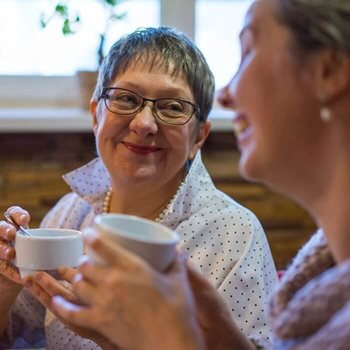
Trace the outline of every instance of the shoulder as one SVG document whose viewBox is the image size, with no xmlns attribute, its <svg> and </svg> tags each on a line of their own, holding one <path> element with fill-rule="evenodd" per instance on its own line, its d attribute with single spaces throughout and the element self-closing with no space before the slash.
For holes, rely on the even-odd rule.
<svg viewBox="0 0 350 350">
<path fill-rule="evenodd" d="M 207 220 L 213 223 L 222 223 L 226 227 L 230 227 L 234 231 L 240 231 L 245 230 L 247 234 L 251 234 L 263 232 L 261 225 L 255 214 L 245 207 L 240 204 L 239 203 L 222 192 L 216 189 L 212 196 L 198 213 L 194 215 L 201 216 L 205 216 Z"/>
<path fill-rule="evenodd" d="M 238 257 L 247 252 L 250 248 L 259 250 L 262 247 L 269 252 L 266 236 L 259 221 L 252 212 L 227 196 L 218 191 L 218 196 L 213 197 L 209 200 L 202 202 L 201 208 L 197 202 L 198 209 L 181 222 L 175 229 L 183 236 L 186 247 L 195 244 L 204 246 L 206 245 L 216 249 L 225 248 L 234 256 L 236 251 Z M 235 260 L 239 259 L 236 256 Z"/>
</svg>

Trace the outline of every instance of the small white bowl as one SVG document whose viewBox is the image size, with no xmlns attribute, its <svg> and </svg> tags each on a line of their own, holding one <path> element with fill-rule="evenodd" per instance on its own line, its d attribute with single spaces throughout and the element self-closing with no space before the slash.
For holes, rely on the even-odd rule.
<svg viewBox="0 0 350 350">
<path fill-rule="evenodd" d="M 32 237 L 27 236 L 18 231 L 14 242 L 14 247 L 16 251 L 16 256 L 13 264 L 18 268 L 22 278 L 31 275 L 40 270 L 44 270 L 54 274 L 58 267 L 62 266 L 75 267 L 79 266 L 79 259 L 83 254 L 83 239 L 80 231 L 67 229 L 27 229 Z"/>
</svg>

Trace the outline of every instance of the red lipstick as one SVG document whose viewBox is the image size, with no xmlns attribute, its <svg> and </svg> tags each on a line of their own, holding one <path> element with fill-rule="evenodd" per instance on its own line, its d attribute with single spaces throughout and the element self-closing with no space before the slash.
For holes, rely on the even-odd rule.
<svg viewBox="0 0 350 350">
<path fill-rule="evenodd" d="M 142 155 L 145 155 L 159 151 L 162 149 L 157 147 L 144 145 L 135 144 L 123 141 L 122 144 L 129 150 L 134 153 Z"/>
</svg>

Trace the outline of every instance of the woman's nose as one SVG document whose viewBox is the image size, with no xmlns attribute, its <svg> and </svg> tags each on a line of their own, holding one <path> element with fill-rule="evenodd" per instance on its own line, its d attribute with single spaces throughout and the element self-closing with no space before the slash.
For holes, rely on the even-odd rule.
<svg viewBox="0 0 350 350">
<path fill-rule="evenodd" d="M 217 98 L 218 102 L 222 107 L 234 110 L 236 108 L 236 104 L 234 96 L 235 86 L 234 77 L 227 85 L 220 89 L 217 93 Z"/>
<path fill-rule="evenodd" d="M 158 125 L 156 120 L 156 116 L 154 115 L 153 106 L 151 103 L 145 103 L 145 104 L 141 110 L 137 113 L 135 115 L 129 125 L 129 128 L 133 130 L 142 136 L 149 134 L 155 134 L 158 130 Z"/>
</svg>

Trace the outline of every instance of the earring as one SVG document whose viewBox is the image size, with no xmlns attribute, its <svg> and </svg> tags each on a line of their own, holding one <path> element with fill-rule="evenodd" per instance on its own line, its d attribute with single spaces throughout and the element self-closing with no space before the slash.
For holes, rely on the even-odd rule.
<svg viewBox="0 0 350 350">
<path fill-rule="evenodd" d="M 332 113 L 329 107 L 323 106 L 320 111 L 320 116 L 322 121 L 326 123 L 330 122 L 332 118 Z"/>
<path fill-rule="evenodd" d="M 330 107 L 328 107 L 329 99 L 327 96 L 323 95 L 320 99 L 321 104 L 320 115 L 321 120 L 326 123 L 330 122 L 332 118 L 332 113 Z"/>
</svg>

